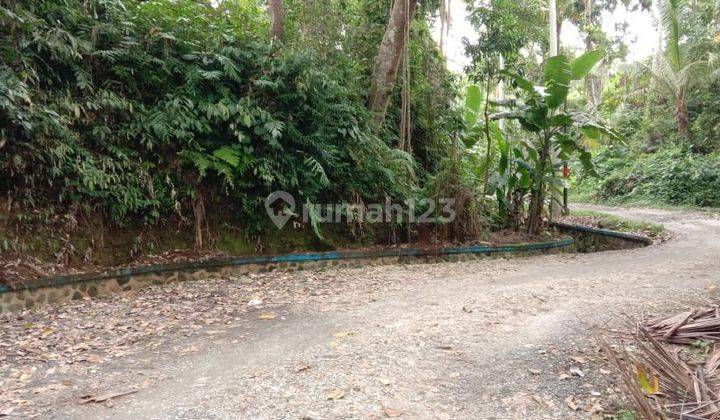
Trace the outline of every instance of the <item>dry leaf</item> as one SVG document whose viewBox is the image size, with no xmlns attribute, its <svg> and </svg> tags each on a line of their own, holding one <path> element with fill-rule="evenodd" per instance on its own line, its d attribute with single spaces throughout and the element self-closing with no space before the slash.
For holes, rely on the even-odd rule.
<svg viewBox="0 0 720 420">
<path fill-rule="evenodd" d="M 248 302 L 247 305 L 248 306 L 250 307 L 257 306 L 261 305 L 263 303 L 262 299 L 256 298 L 258 299 L 253 299 Z"/>
<path fill-rule="evenodd" d="M 386 416 L 390 418 L 396 418 L 402 416 L 403 412 L 400 410 L 394 408 L 388 407 L 383 407 L 383 410 Z"/>
<path fill-rule="evenodd" d="M 259 319 L 262 320 L 271 320 L 276 319 L 277 315 L 273 312 L 264 312 L 260 314 Z"/>
<path fill-rule="evenodd" d="M 584 372 L 579 368 L 574 366 L 570 368 L 570 373 L 573 375 L 580 377 L 584 377 L 585 376 Z"/>
<path fill-rule="evenodd" d="M 655 394 L 659 391 L 659 380 L 657 376 L 651 375 L 647 369 L 639 362 L 635 362 L 636 370 L 636 377 L 637 381 L 640 386 L 646 393 L 650 395 Z"/>
<path fill-rule="evenodd" d="M 576 411 L 579 409 L 579 406 L 576 404 L 574 396 L 570 396 L 565 399 L 566 404 L 571 410 Z"/>
<path fill-rule="evenodd" d="M 570 359 L 579 364 L 583 364 L 587 363 L 587 361 L 584 357 L 578 356 L 574 356 Z"/>
<path fill-rule="evenodd" d="M 345 391 L 341 389 L 337 388 L 331 390 L 326 393 L 326 399 L 331 400 L 335 400 L 343 398 L 345 395 Z"/>
<path fill-rule="evenodd" d="M 390 385 L 393 382 L 388 378 L 380 378 L 379 380 L 381 383 L 382 384 L 386 386 Z"/>
<path fill-rule="evenodd" d="M 94 354 L 89 354 L 84 357 L 84 360 L 90 363 L 101 363 L 103 359 L 98 355 Z"/>
<path fill-rule="evenodd" d="M 129 390 L 131 391 L 109 392 L 105 393 L 96 395 L 97 396 L 89 395 L 83 396 L 79 402 L 81 404 L 85 404 L 91 402 L 98 402 L 98 403 L 107 401 L 111 399 L 131 394 L 138 392 L 137 390 Z"/>
<path fill-rule="evenodd" d="M 302 363 L 297 365 L 296 364 L 295 372 L 302 372 L 310 369 L 311 366 L 308 364 Z"/>
</svg>

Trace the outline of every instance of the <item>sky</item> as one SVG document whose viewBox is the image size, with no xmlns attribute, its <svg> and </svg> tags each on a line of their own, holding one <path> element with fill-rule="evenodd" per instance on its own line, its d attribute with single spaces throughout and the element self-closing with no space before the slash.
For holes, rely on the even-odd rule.
<svg viewBox="0 0 720 420">
<path fill-rule="evenodd" d="M 627 12 L 623 7 L 619 7 L 613 12 L 603 12 L 602 23 L 604 31 L 611 35 L 616 33 L 615 24 L 627 21 L 630 25 L 624 40 L 630 49 L 626 60 L 631 62 L 643 59 L 653 54 L 658 47 L 659 41 L 658 35 L 653 23 L 653 18 L 651 12 Z M 465 2 L 461 0 L 450 0 L 451 4 L 452 25 L 446 41 L 445 55 L 448 61 L 448 66 L 451 70 L 460 72 L 469 61 L 464 54 L 462 39 L 467 38 L 471 40 L 478 35 L 466 19 Z M 567 20 L 563 25 L 560 42 L 561 46 L 584 49 L 584 45 L 578 29 Z M 432 31 L 435 39 L 439 41 L 439 23 L 438 21 Z"/>
</svg>

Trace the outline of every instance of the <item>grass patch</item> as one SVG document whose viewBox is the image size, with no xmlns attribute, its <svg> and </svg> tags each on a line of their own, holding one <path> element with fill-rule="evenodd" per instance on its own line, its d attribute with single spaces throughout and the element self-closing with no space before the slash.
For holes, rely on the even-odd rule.
<svg viewBox="0 0 720 420">
<path fill-rule="evenodd" d="M 569 199 L 570 203 L 585 204 L 591 204 L 629 208 L 648 208 L 666 210 L 681 210 L 694 211 L 706 213 L 720 213 L 720 208 L 716 207 L 703 207 L 685 204 L 670 204 L 639 198 L 628 199 L 620 198 L 615 198 L 599 200 L 595 198 L 591 195 L 580 192 L 570 194 Z"/>
<path fill-rule="evenodd" d="M 628 219 L 613 215 L 608 213 L 590 210 L 571 210 L 571 216 L 585 218 L 589 218 L 597 221 L 600 226 L 606 229 L 629 233 L 639 232 L 643 232 L 651 236 L 658 236 L 665 232 L 664 226 L 649 222 Z"/>
</svg>

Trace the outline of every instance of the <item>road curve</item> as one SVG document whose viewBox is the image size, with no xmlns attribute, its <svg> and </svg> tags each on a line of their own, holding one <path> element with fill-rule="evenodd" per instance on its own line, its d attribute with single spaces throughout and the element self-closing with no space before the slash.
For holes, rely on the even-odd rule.
<svg viewBox="0 0 720 420">
<path fill-rule="evenodd" d="M 617 398 L 613 374 L 603 368 L 591 339 L 599 325 L 616 322 L 621 315 L 674 309 L 715 299 L 716 283 L 720 282 L 720 219 L 717 214 L 681 211 L 592 207 L 622 216 L 661 223 L 674 233 L 673 240 L 646 248 L 593 254 L 543 256 L 506 260 L 333 270 L 316 274 L 346 282 L 350 286 L 315 292 L 308 299 L 291 298 L 268 316 L 249 315 L 216 333 L 171 337 L 167 344 L 94 368 L 92 386 L 98 389 L 137 386 L 140 392 L 112 400 L 110 404 L 79 404 L 71 394 L 51 400 L 40 417 L 76 419 L 247 418 L 375 418 L 402 416 L 413 418 L 587 418 L 593 410 L 612 410 Z M 184 346 L 193 348 L 188 352 L 176 351 Z"/>
</svg>

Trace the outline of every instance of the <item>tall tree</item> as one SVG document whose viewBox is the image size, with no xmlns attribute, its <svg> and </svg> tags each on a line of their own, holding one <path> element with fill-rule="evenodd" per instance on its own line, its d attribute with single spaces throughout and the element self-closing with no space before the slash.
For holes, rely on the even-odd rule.
<svg viewBox="0 0 720 420">
<path fill-rule="evenodd" d="M 682 17 L 689 13 L 687 1 L 683 0 L 664 0 L 660 3 L 661 21 L 664 30 L 665 46 L 665 53 L 657 56 L 651 69 L 654 79 L 660 87 L 674 103 L 674 111 L 678 134 L 681 139 L 689 139 L 689 123 L 687 103 L 689 94 L 701 85 L 708 83 L 710 77 L 717 78 L 718 74 L 711 69 L 712 61 L 705 56 L 698 58 L 693 58 L 682 41 L 683 35 Z"/>
<path fill-rule="evenodd" d="M 483 121 L 481 125 L 486 141 L 485 157 L 483 167 L 483 190 L 485 194 L 489 193 L 489 176 L 493 149 L 491 133 L 493 130 L 489 116 L 491 91 L 500 81 L 500 72 L 505 66 L 506 59 L 510 67 L 515 67 L 522 59 L 519 53 L 520 49 L 535 41 L 539 40 L 539 35 L 533 27 L 540 5 L 532 1 L 518 2 L 514 0 L 490 0 L 474 4 L 468 4 L 469 20 L 478 32 L 478 38 L 476 43 L 466 43 L 466 52 L 473 60 L 472 69 L 472 78 L 482 86 L 483 107 L 482 111 Z"/>
<path fill-rule="evenodd" d="M 283 4 L 282 0 L 267 0 L 268 8 L 270 16 L 270 35 L 273 40 L 282 40 L 284 33 L 284 11 Z"/>
<path fill-rule="evenodd" d="M 393 6 L 391 10 L 389 20 L 375 59 L 368 102 L 368 107 L 372 114 L 372 123 L 376 130 L 380 128 L 384 121 L 391 92 L 395 84 L 400 63 L 405 47 L 405 35 L 406 27 L 410 22 L 417 6 L 417 0 L 394 0 Z"/>
</svg>

